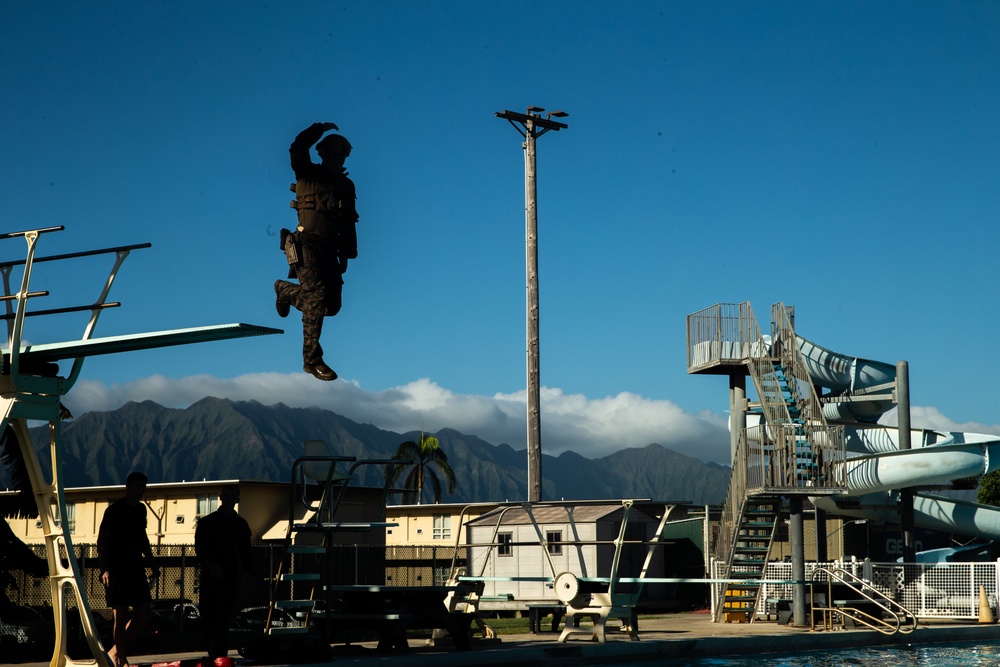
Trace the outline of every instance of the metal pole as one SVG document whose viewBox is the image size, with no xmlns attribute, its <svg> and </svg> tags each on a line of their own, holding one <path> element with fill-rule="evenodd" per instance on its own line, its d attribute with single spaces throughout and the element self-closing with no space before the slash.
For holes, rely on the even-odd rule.
<svg viewBox="0 0 1000 667">
<path fill-rule="evenodd" d="M 741 374 L 730 374 L 730 423 L 731 445 L 731 465 L 736 465 L 736 454 L 738 446 L 739 435 L 747 429 L 746 413 L 747 409 L 746 392 L 746 376 Z"/>
<path fill-rule="evenodd" d="M 817 552 L 816 559 L 818 563 L 824 563 L 828 561 L 827 526 L 827 514 L 825 510 L 816 507 L 815 512 L 815 530 L 817 546 Z"/>
<path fill-rule="evenodd" d="M 896 367 L 896 397 L 898 416 L 899 449 L 903 451 L 911 449 L 911 430 L 908 361 L 898 361 Z M 900 489 L 900 519 L 903 544 L 903 563 L 912 563 L 916 561 L 916 553 L 914 532 L 913 489 Z"/>
<path fill-rule="evenodd" d="M 803 498 L 799 495 L 791 495 L 790 500 L 789 538 L 792 561 L 792 578 L 795 582 L 793 589 L 793 626 L 798 627 L 807 626 L 805 572 L 804 539 L 803 510 Z"/>
<path fill-rule="evenodd" d="M 527 438 L 528 460 L 528 500 L 534 503 L 542 500 L 540 405 L 539 298 L 538 275 L 536 164 L 535 142 L 538 136 L 548 131 L 566 128 L 566 124 L 551 119 L 565 117 L 566 113 L 559 111 L 550 112 L 544 119 L 540 114 L 544 109 L 537 107 L 528 107 L 526 114 L 508 111 L 497 112 L 496 116 L 508 120 L 525 138 L 523 145 L 525 152 L 525 196 L 527 315 L 526 345 L 527 349 Z"/>
</svg>

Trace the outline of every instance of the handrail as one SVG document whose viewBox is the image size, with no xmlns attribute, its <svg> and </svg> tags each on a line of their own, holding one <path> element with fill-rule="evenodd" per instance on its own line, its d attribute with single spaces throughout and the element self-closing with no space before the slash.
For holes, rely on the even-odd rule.
<svg viewBox="0 0 1000 667">
<path fill-rule="evenodd" d="M 61 225 L 59 226 L 55 226 L 43 228 L 13 232 L 0 233 L 0 239 L 4 239 L 25 237 L 29 235 L 54 232 L 58 231 L 62 231 L 66 228 Z"/>
<path fill-rule="evenodd" d="M 150 243 L 134 244 L 47 256 L 36 256 L 36 248 L 40 235 L 64 230 L 63 225 L 45 228 L 0 234 L 0 239 L 24 237 L 28 246 L 25 259 L 0 262 L 0 279 L 3 289 L 3 309 L 0 316 L 6 322 L 10 373 L 16 386 L 20 385 L 27 389 L 31 383 L 22 376 L 18 363 L 20 352 L 25 317 L 36 315 L 49 315 L 90 310 L 91 314 L 80 340 L 90 340 L 101 313 L 108 308 L 119 307 L 119 302 L 108 302 L 107 297 L 122 264 L 132 251 L 151 247 Z M 39 263 L 99 255 L 114 254 L 116 259 L 97 299 L 93 304 L 50 309 L 29 313 L 26 309 L 28 298 L 49 294 L 28 292 L 34 265 Z M 61 393 L 67 393 L 81 375 L 84 357 L 76 357 L 64 379 L 58 380 L 62 385 Z M 11 285 L 12 270 L 17 266 L 23 266 L 20 288 L 15 291 Z"/>
<path fill-rule="evenodd" d="M 94 256 L 98 255 L 116 253 L 138 249 L 143 249 L 150 248 L 152 244 L 148 242 L 125 245 L 91 250 L 38 257 L 33 258 L 34 264 L 50 261 L 58 261 L 69 259 Z M 0 262 L 0 268 L 4 268 L 18 266 L 26 264 L 27 260 L 13 260 Z M 53 229 L 49 230 L 38 230 L 39 232 L 48 231 L 57 231 L 63 228 Z M 15 236 L 22 236 L 27 232 L 20 232 Z"/>
<path fill-rule="evenodd" d="M 288 533 L 286 537 L 290 536 L 295 522 L 295 512 L 298 500 L 308 510 L 313 511 L 318 522 L 322 508 L 323 500 L 314 506 L 306 496 L 305 474 L 303 464 L 312 462 L 329 463 L 324 488 L 324 499 L 326 492 L 325 488 L 331 486 L 334 480 L 336 462 L 353 462 L 357 460 L 355 456 L 307 455 L 296 458 L 291 468 L 291 482 L 290 487 L 293 491 L 290 495 Z"/>
<path fill-rule="evenodd" d="M 810 588 L 811 610 L 822 612 L 824 629 L 832 629 L 834 614 L 840 614 L 842 620 L 849 618 L 885 635 L 906 634 L 912 633 L 917 627 L 918 621 L 913 613 L 874 587 L 867 581 L 842 568 L 820 568 L 813 570 L 811 580 L 813 584 Z M 846 604 L 842 606 L 834 606 L 832 594 L 834 582 L 845 586 L 892 618 L 891 622 L 883 618 Z M 827 595 L 826 606 L 814 606 L 815 583 L 819 574 L 826 575 Z M 815 616 L 811 615 L 812 629 L 815 630 Z M 912 625 L 903 625 L 908 619 L 912 619 Z"/>
<path fill-rule="evenodd" d="M 111 308 L 116 308 L 121 306 L 121 302 L 110 302 L 106 303 L 97 303 L 88 305 L 72 306 L 28 312 L 23 313 L 25 317 L 43 316 L 76 312 L 89 311 Z M 0 314 L 0 320 L 11 320 L 16 316 L 13 312 L 8 314 Z M 18 298 L 15 294 L 8 296 L 0 296 L 0 301 L 12 301 Z M 26 297 L 41 296 L 46 296 L 50 293 L 46 291 L 27 294 Z"/>
</svg>

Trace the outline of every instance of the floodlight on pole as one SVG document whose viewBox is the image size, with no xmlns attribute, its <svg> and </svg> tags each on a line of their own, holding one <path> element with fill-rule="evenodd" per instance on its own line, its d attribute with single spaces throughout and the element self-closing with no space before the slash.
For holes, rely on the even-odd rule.
<svg viewBox="0 0 1000 667">
<path fill-rule="evenodd" d="M 563 111 L 552 111 L 543 118 L 540 114 L 545 111 L 542 107 L 529 106 L 526 113 L 507 111 L 497 112 L 495 116 L 506 119 L 524 138 L 525 162 L 525 178 L 527 318 L 527 410 L 528 488 L 528 500 L 535 503 L 541 500 L 540 373 L 539 330 L 538 252 L 537 247 L 537 206 L 535 140 L 547 131 L 564 129 L 568 127 L 565 123 L 554 121 L 551 117 L 567 117 L 567 113 Z"/>
</svg>

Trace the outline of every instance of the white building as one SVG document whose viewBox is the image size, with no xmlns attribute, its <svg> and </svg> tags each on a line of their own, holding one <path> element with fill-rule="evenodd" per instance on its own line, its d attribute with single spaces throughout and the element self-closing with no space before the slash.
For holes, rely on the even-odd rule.
<svg viewBox="0 0 1000 667">
<path fill-rule="evenodd" d="M 615 553 L 615 542 L 621 533 L 625 509 L 621 502 L 534 505 L 531 514 L 521 507 L 501 507 L 468 523 L 466 539 L 469 545 L 468 575 L 488 578 L 483 595 L 487 598 L 506 598 L 515 602 L 555 600 L 551 579 L 563 572 L 570 572 L 581 578 L 610 577 Z M 649 549 L 643 543 L 653 538 L 663 512 L 673 509 L 679 514 L 686 514 L 686 508 L 662 503 L 636 503 L 629 512 L 618 569 L 618 577 L 639 577 Z M 646 577 L 664 577 L 662 546 L 651 558 Z M 662 599 L 665 589 L 663 584 L 651 584 L 643 588 L 643 599 Z M 618 591 L 628 592 L 636 589 L 636 584 L 621 584 Z"/>
</svg>

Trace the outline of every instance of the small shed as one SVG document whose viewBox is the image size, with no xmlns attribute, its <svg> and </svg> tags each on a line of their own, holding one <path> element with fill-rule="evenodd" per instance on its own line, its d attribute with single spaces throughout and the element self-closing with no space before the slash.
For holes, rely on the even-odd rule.
<svg viewBox="0 0 1000 667">
<path fill-rule="evenodd" d="M 605 503 L 569 503 L 532 505 L 529 511 L 525 506 L 501 507 L 467 523 L 466 537 L 469 548 L 467 575 L 491 578 L 485 582 L 484 597 L 505 598 L 520 602 L 555 600 L 551 579 L 563 572 L 570 572 L 579 577 L 611 577 L 615 553 L 615 541 L 620 535 L 626 509 L 622 502 L 609 501 Z M 637 503 L 629 511 L 617 575 L 622 578 L 639 577 L 649 549 L 642 543 L 654 538 L 660 519 L 654 512 L 670 511 L 675 506 L 660 504 L 641 505 Z M 646 573 L 646 577 L 664 577 L 662 546 L 657 548 Z M 643 587 L 641 600 L 663 599 L 666 587 L 662 584 L 648 584 Z M 637 590 L 638 584 L 620 584 L 617 590 L 624 593 Z"/>
</svg>

